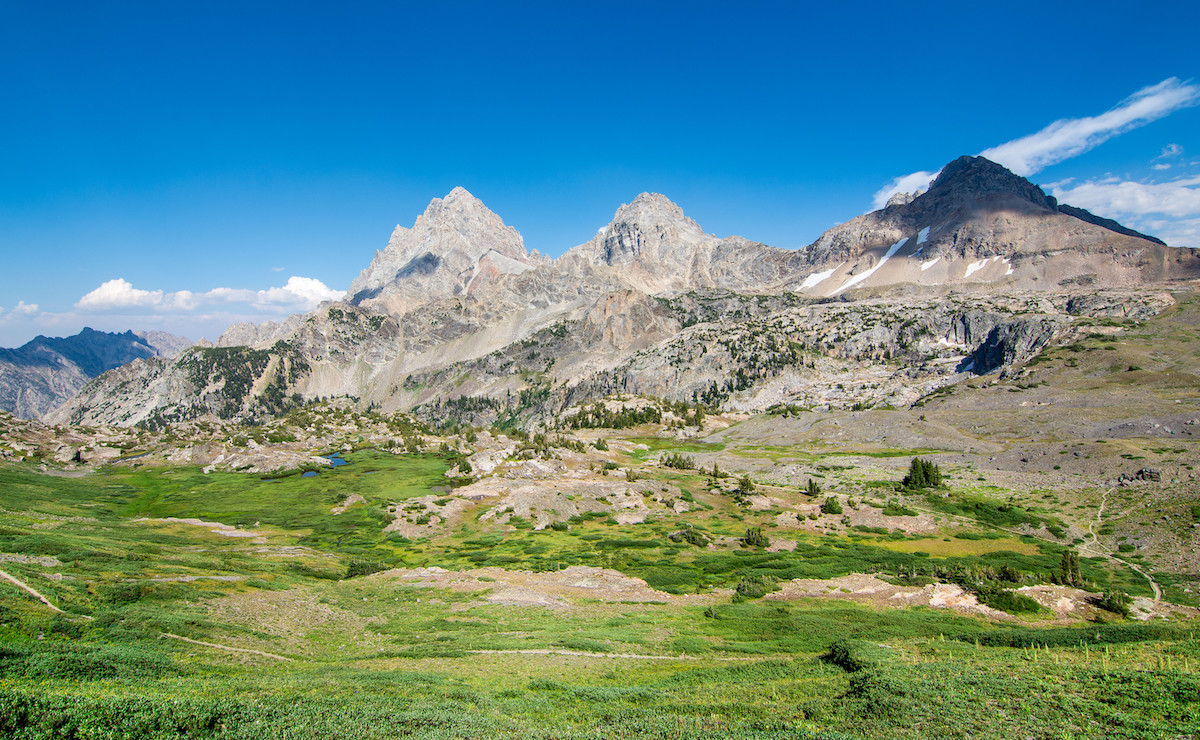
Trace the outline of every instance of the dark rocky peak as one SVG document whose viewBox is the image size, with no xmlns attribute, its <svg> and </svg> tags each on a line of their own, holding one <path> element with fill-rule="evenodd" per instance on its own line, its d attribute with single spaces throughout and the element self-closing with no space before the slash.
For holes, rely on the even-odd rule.
<svg viewBox="0 0 1200 740">
<path fill-rule="evenodd" d="M 972 200 L 977 202 L 997 196 L 1013 196 L 1046 210 L 1057 211 L 1057 202 L 1053 197 L 1046 195 L 1042 189 L 1028 180 L 1013 173 L 1005 167 L 983 157 L 962 156 L 945 166 L 930 186 L 929 190 L 912 202 L 927 207 L 931 201 L 952 200 Z"/>
<path fill-rule="evenodd" d="M 90 377 L 94 377 L 105 371 L 121 365 L 136 358 L 155 356 L 157 352 L 146 340 L 130 331 L 122 333 L 111 333 L 98 331 L 86 326 L 78 334 L 68 337 L 48 337 L 40 335 L 16 350 L 8 350 L 9 355 L 3 359 L 14 361 L 19 357 L 26 363 L 58 364 L 65 360 L 74 364 Z"/>
</svg>

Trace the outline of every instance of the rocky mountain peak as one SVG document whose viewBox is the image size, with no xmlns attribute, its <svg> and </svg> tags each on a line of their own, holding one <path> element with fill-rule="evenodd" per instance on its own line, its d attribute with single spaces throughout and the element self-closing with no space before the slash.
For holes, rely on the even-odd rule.
<svg viewBox="0 0 1200 740">
<path fill-rule="evenodd" d="M 500 217 L 486 207 L 483 202 L 461 186 L 453 188 L 444 198 L 433 198 L 418 221 L 419 225 L 422 218 L 432 224 L 456 225 L 466 221 L 477 220 L 481 222 L 493 220 L 500 221 Z"/>
<path fill-rule="evenodd" d="M 632 201 L 619 207 L 611 222 L 598 233 L 593 245 L 595 259 L 610 265 L 627 263 L 643 258 L 659 260 L 680 246 L 687 245 L 693 246 L 710 239 L 695 221 L 687 217 L 679 206 L 661 194 L 643 192 Z"/>
<path fill-rule="evenodd" d="M 531 257 L 525 247 L 521 235 L 464 188 L 456 187 L 443 198 L 434 198 L 410 229 L 397 225 L 385 250 L 377 252 L 372 262 L 351 284 L 348 301 L 356 305 L 390 296 L 389 307 L 400 310 L 432 298 L 469 292 L 498 275 L 520 273 L 530 267 Z"/>
<path fill-rule="evenodd" d="M 1053 211 L 1057 210 L 1057 201 L 1028 180 L 1015 174 L 1003 166 L 983 157 L 962 156 L 947 164 L 933 182 L 924 197 L 930 200 L 941 200 L 946 198 L 980 200 L 993 196 L 1013 196 L 1039 207 Z"/>
</svg>

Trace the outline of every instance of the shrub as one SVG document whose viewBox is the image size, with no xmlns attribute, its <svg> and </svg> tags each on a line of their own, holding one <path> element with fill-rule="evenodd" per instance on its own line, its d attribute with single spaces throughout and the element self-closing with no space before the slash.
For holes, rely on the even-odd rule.
<svg viewBox="0 0 1200 740">
<path fill-rule="evenodd" d="M 843 508 L 837 498 L 833 496 L 828 496 L 823 501 L 819 510 L 824 514 L 833 514 L 835 515 L 843 513 Z"/>
<path fill-rule="evenodd" d="M 347 568 L 346 579 L 384 571 L 390 568 L 388 564 L 378 561 L 374 561 L 362 559 L 354 559 L 349 564 Z"/>
<path fill-rule="evenodd" d="M 770 546 L 770 541 L 768 537 L 762 533 L 761 529 L 757 527 L 752 527 L 747 529 L 745 535 L 741 540 L 744 545 L 748 547 L 763 548 Z"/>
<path fill-rule="evenodd" d="M 737 602 L 760 598 L 768 593 L 778 590 L 778 585 L 773 577 L 761 575 L 750 575 L 741 577 L 736 588 L 733 600 Z"/>
<path fill-rule="evenodd" d="M 705 547 L 710 542 L 709 538 L 700 533 L 689 525 L 686 525 L 684 529 L 671 533 L 667 538 L 674 542 L 685 542 L 700 547 Z"/>
<path fill-rule="evenodd" d="M 981 602 L 990 607 L 1011 614 L 1035 613 L 1041 610 L 1040 604 L 1034 599 L 1007 589 L 999 589 L 991 592 L 980 593 L 978 597 Z"/>
<path fill-rule="evenodd" d="M 1110 590 L 1104 592 L 1101 597 L 1094 600 L 1095 605 L 1102 609 L 1126 618 L 1129 616 L 1132 599 L 1127 593 L 1117 590 Z"/>
<path fill-rule="evenodd" d="M 835 665 L 850 673 L 877 667 L 887 659 L 887 648 L 865 641 L 854 639 L 841 639 L 830 645 L 828 652 L 821 656 L 822 661 Z"/>
</svg>

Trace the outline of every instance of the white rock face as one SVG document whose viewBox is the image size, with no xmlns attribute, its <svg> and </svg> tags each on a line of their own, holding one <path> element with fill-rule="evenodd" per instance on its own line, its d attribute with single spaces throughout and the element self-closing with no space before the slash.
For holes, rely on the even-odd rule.
<svg viewBox="0 0 1200 740">
<path fill-rule="evenodd" d="M 246 322 L 231 325 L 215 342 L 215 346 L 222 347 L 246 346 L 257 347 L 264 347 L 269 346 L 278 340 L 288 337 L 297 330 L 303 322 L 303 315 L 291 315 L 282 322 L 265 321 L 258 324 Z M 319 313 L 319 309 L 313 313 Z"/>
<path fill-rule="evenodd" d="M 400 313 L 435 298 L 473 293 L 500 275 L 519 274 L 531 268 L 537 261 L 526 250 L 521 235 L 465 189 L 458 186 L 443 199 L 435 198 L 410 229 L 397 225 L 385 250 L 377 252 L 372 262 L 350 285 L 348 302 Z"/>
<path fill-rule="evenodd" d="M 802 257 L 798 252 L 768 246 L 735 236 L 721 238 L 708 234 L 677 205 L 661 194 L 643 192 L 633 202 L 620 207 L 609 224 L 600 230 L 592 240 L 569 251 L 561 260 L 564 264 L 576 260 L 604 268 L 611 268 L 615 277 L 626 286 L 653 295 L 681 292 L 701 288 L 723 288 L 733 290 L 757 290 L 777 288 L 796 278 L 802 266 Z"/>
</svg>

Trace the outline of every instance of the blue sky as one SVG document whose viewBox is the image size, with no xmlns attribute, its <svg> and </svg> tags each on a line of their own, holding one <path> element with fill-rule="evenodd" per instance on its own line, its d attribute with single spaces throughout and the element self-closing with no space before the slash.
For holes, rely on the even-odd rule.
<svg viewBox="0 0 1200 740">
<path fill-rule="evenodd" d="M 905 174 L 936 171 L 949 160 L 1033 137 L 1007 150 L 1035 181 L 1074 203 L 1188 246 L 1200 246 L 1200 56 L 1193 45 L 1200 9 L 1193 3 L 1052 3 L 996 8 L 964 3 L 607 3 L 583 7 L 568 3 L 49 3 L 16 1 L 0 6 L 0 254 L 0 347 L 20 344 L 37 334 L 66 335 L 86 325 L 105 330 L 149 328 L 212 338 L 232 321 L 278 318 L 346 288 L 398 223 L 409 226 L 430 200 L 462 184 L 523 234 L 528 247 L 554 256 L 590 238 L 620 205 L 645 190 L 666 193 L 708 231 L 795 249 L 810 243 L 826 228 L 869 210 L 880 191 Z M 1141 118 L 1120 117 L 1141 101 L 1149 108 Z"/>
</svg>

